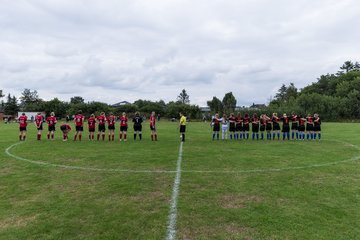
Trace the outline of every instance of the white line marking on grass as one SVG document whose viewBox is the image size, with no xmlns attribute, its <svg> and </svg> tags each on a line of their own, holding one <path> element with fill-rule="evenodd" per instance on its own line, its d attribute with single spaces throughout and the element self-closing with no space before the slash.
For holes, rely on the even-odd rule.
<svg viewBox="0 0 360 240">
<path fill-rule="evenodd" d="M 11 153 L 10 150 L 23 142 L 19 142 L 10 146 L 5 150 L 5 154 L 17 160 L 26 162 L 37 165 L 52 167 L 56 167 L 73 170 L 93 171 L 102 172 L 110 172 L 133 173 L 167 173 L 165 174 L 177 173 L 177 171 L 169 170 L 139 170 L 123 169 L 115 168 L 117 169 L 87 167 L 75 166 L 59 164 L 55 164 L 42 161 L 34 160 L 30 160 L 16 155 Z M 356 155 L 351 158 L 343 160 L 331 162 L 315 164 L 310 165 L 293 167 L 277 168 L 252 169 L 244 170 L 182 170 L 183 173 L 200 173 L 223 174 L 252 173 L 256 173 L 275 172 L 296 170 L 316 168 L 329 166 L 358 161 L 360 160 L 360 155 Z M 360 151 L 360 147 L 343 141 L 332 140 L 332 141 L 341 143 L 356 149 Z"/>
<path fill-rule="evenodd" d="M 176 238 L 176 231 L 177 211 L 177 203 L 180 185 L 181 177 L 181 166 L 182 158 L 183 146 L 183 142 L 180 143 L 177 165 L 176 176 L 174 182 L 171 201 L 170 209 L 169 214 L 169 223 L 167 229 L 167 235 L 166 239 L 168 240 L 172 240 Z"/>
<path fill-rule="evenodd" d="M 56 167 L 67 169 L 78 170 L 94 171 L 105 172 L 115 172 L 136 173 L 174 173 L 177 171 L 159 170 L 141 170 L 121 169 L 113 169 L 85 167 L 78 166 L 74 166 L 59 164 L 55 164 L 41 161 L 31 160 L 21 157 L 15 155 L 10 152 L 11 149 L 16 146 L 22 143 L 23 142 L 19 142 L 8 147 L 5 151 L 5 153 L 9 156 L 18 160 L 30 163 L 37 165 Z"/>
</svg>

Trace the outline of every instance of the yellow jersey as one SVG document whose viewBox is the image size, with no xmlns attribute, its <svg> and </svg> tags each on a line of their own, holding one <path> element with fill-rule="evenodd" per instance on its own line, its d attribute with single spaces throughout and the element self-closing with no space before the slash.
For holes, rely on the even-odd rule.
<svg viewBox="0 0 360 240">
<path fill-rule="evenodd" d="M 184 116 L 183 115 L 180 119 L 180 125 L 186 125 L 186 117 Z"/>
</svg>

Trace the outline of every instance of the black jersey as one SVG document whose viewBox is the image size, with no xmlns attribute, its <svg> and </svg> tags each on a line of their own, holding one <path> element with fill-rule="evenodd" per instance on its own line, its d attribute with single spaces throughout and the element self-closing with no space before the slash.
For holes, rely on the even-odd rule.
<svg viewBox="0 0 360 240">
<path fill-rule="evenodd" d="M 143 120 L 141 116 L 135 116 L 132 121 L 133 121 L 134 125 L 138 126 L 142 124 Z"/>
</svg>

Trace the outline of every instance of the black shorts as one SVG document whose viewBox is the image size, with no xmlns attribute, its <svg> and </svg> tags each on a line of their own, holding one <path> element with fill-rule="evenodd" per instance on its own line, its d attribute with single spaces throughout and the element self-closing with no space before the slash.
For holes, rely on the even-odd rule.
<svg viewBox="0 0 360 240">
<path fill-rule="evenodd" d="M 244 124 L 242 130 L 243 131 L 249 131 L 250 129 L 249 124 Z"/>
<path fill-rule="evenodd" d="M 89 128 L 89 132 L 95 132 L 95 128 Z"/>
<path fill-rule="evenodd" d="M 271 130 L 275 131 L 280 130 L 280 125 L 277 123 L 273 123 L 273 129 Z"/>
<path fill-rule="evenodd" d="M 242 129 L 242 125 L 240 124 L 236 124 L 235 130 L 237 131 L 241 131 Z"/>
<path fill-rule="evenodd" d="M 82 132 L 83 130 L 83 126 L 76 126 L 76 132 Z"/>
<path fill-rule="evenodd" d="M 230 123 L 229 131 L 231 132 L 235 132 L 236 129 L 235 124 L 236 123 Z"/>
<path fill-rule="evenodd" d="M 68 128 L 64 125 L 61 125 L 60 128 L 61 131 L 66 131 L 67 129 Z"/>
<path fill-rule="evenodd" d="M 307 124 L 306 127 L 306 131 L 313 131 L 314 127 L 315 126 L 311 124 Z"/>
<path fill-rule="evenodd" d="M 298 131 L 302 132 L 305 131 L 305 125 L 299 125 L 298 127 Z"/>
<path fill-rule="evenodd" d="M 289 132 L 290 130 L 290 126 L 288 124 L 284 124 L 282 130 L 282 132 Z"/>
<path fill-rule="evenodd" d="M 260 125 L 260 130 L 261 132 L 265 131 L 266 125 Z"/>
<path fill-rule="evenodd" d="M 272 125 L 273 124 L 270 123 L 266 124 L 266 129 L 267 131 L 271 131 L 272 129 Z"/>
<path fill-rule="evenodd" d="M 180 133 L 185 133 L 186 129 L 186 125 L 180 125 Z"/>
<path fill-rule="evenodd" d="M 129 126 L 120 126 L 120 130 L 121 132 L 126 131 L 127 131 L 128 127 Z"/>
<path fill-rule="evenodd" d="M 55 125 L 51 126 L 48 126 L 48 130 L 49 132 L 54 131 L 55 131 Z"/>
<path fill-rule="evenodd" d="M 257 124 L 254 125 L 253 123 L 252 128 L 252 132 L 256 132 L 255 133 L 259 132 L 259 125 Z"/>
<path fill-rule="evenodd" d="M 292 123 L 291 128 L 291 130 L 298 130 L 298 124 L 296 123 Z"/>
<path fill-rule="evenodd" d="M 43 125 L 41 125 L 36 129 L 39 130 L 43 130 Z"/>
<path fill-rule="evenodd" d="M 106 130 L 105 125 L 98 125 L 98 131 L 101 132 L 105 132 L 105 128 Z"/>
<path fill-rule="evenodd" d="M 111 125 L 107 127 L 109 128 L 107 129 L 111 130 L 115 130 L 115 126 L 113 125 Z"/>
<path fill-rule="evenodd" d="M 152 131 L 156 131 L 156 127 L 154 126 L 150 126 L 150 130 Z"/>
<path fill-rule="evenodd" d="M 142 130 L 142 125 L 134 125 L 134 128 L 133 126 L 135 133 L 137 131 L 141 132 Z"/>
<path fill-rule="evenodd" d="M 22 131 L 26 131 L 27 130 L 26 127 L 20 127 L 19 130 Z"/>
<path fill-rule="evenodd" d="M 215 124 L 213 127 L 213 131 L 215 132 L 219 132 L 220 130 L 220 124 Z"/>
<path fill-rule="evenodd" d="M 320 132 L 321 130 L 321 125 L 314 125 L 314 131 L 316 132 Z"/>
</svg>

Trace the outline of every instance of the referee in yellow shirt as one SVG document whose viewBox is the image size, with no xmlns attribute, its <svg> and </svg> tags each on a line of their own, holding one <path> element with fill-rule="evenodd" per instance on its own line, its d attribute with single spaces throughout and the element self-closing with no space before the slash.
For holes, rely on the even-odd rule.
<svg viewBox="0 0 360 240">
<path fill-rule="evenodd" d="M 179 128 L 180 126 L 180 132 L 181 136 L 180 137 L 182 142 L 186 141 L 185 140 L 186 123 L 186 118 L 182 112 L 180 112 L 180 123 Z"/>
</svg>

